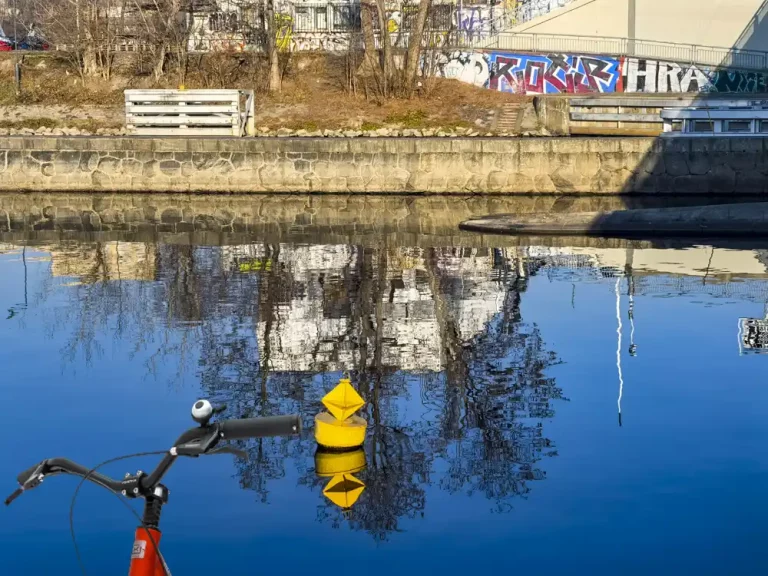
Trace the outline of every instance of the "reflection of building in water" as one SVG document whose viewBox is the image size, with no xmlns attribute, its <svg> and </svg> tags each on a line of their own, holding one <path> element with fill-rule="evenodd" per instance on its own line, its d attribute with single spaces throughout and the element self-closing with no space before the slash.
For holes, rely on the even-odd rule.
<svg viewBox="0 0 768 576">
<path fill-rule="evenodd" d="M 739 345 L 741 354 L 750 353 L 768 354 L 768 316 L 766 319 L 744 318 L 739 318 Z"/>
<path fill-rule="evenodd" d="M 611 276 L 631 271 L 634 293 L 639 295 L 698 294 L 763 302 L 768 301 L 768 268 L 764 251 L 756 250 L 735 250 L 702 246 L 682 250 L 660 249 L 553 247 L 534 246 L 515 249 L 521 258 L 553 268 L 577 270 L 600 277 Z"/>
<path fill-rule="evenodd" d="M 51 272 L 54 277 L 74 277 L 86 282 L 125 280 L 155 280 L 155 246 L 150 244 L 121 242 L 106 242 L 95 244 L 85 244 L 59 245 L 41 248 L 51 253 Z"/>
<path fill-rule="evenodd" d="M 21 252 L 21 247 L 17 245 L 5 243 L 0 243 L 0 254 L 6 254 L 16 252 Z"/>
<path fill-rule="evenodd" d="M 702 246 L 679 250 L 661 249 L 632 249 L 632 269 L 634 273 L 667 274 L 703 277 L 725 280 L 735 277 L 749 276 L 768 279 L 768 270 L 763 256 L 759 250 L 735 250 Z M 627 248 L 604 248 L 554 247 L 533 246 L 518 249 L 519 256 L 531 259 L 544 259 L 549 266 L 570 267 L 624 270 L 627 260 Z"/>
<path fill-rule="evenodd" d="M 700 246 L 677 250 L 670 249 L 598 248 L 530 246 L 515 249 L 518 257 L 529 264 L 534 263 L 545 266 L 556 274 L 560 271 L 568 271 L 581 279 L 615 277 L 616 334 L 617 342 L 616 354 L 619 425 L 622 426 L 622 400 L 625 384 L 622 366 L 622 337 L 623 331 L 620 289 L 625 278 L 629 309 L 626 314 L 630 325 L 629 356 L 636 356 L 634 296 L 703 295 L 719 298 L 728 298 L 764 303 L 768 302 L 768 256 L 765 250 L 740 250 Z M 740 318 L 738 326 L 738 338 L 740 353 L 768 353 L 768 319 Z"/>
<path fill-rule="evenodd" d="M 258 338 L 261 358 L 268 354 L 270 369 L 277 371 L 351 370 L 360 366 L 356 343 L 361 303 L 349 294 L 374 271 L 363 269 L 364 252 L 360 247 L 344 245 L 309 245 L 305 246 L 281 246 L 275 263 L 267 258 L 263 246 L 224 247 L 223 263 L 231 269 L 246 270 L 262 269 L 261 262 L 289 278 L 292 285 L 288 296 L 259 317 Z M 382 344 L 381 365 L 412 371 L 438 371 L 442 369 L 440 328 L 436 313 L 434 291 L 438 285 L 447 302 L 447 314 L 455 321 L 461 341 L 467 341 L 482 331 L 490 320 L 502 309 L 505 290 L 493 277 L 494 259 L 492 250 L 440 249 L 427 259 L 424 250 L 416 248 L 394 248 L 387 251 L 386 264 L 375 301 L 382 324 L 379 331 Z"/>
</svg>

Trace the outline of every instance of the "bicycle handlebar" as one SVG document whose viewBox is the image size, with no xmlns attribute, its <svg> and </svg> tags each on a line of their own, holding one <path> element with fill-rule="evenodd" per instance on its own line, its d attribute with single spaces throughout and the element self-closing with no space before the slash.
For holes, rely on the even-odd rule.
<svg viewBox="0 0 768 576">
<path fill-rule="evenodd" d="M 68 459 L 60 458 L 47 459 L 31 467 L 27 470 L 21 473 L 17 478 L 18 483 L 23 486 L 33 479 L 34 475 L 47 475 L 65 473 L 87 478 L 92 481 L 114 491 L 119 492 L 127 486 L 132 486 L 132 482 L 121 481 L 115 480 L 97 472 L 93 472 L 88 468 Z"/>
<path fill-rule="evenodd" d="M 295 415 L 290 416 L 280 416 L 256 418 L 227 420 L 219 423 L 219 431 L 224 439 L 239 439 L 274 436 L 285 436 L 301 433 L 301 421 L 299 416 Z"/>
<path fill-rule="evenodd" d="M 118 481 L 108 477 L 67 459 L 59 458 L 47 459 L 27 469 L 18 476 L 19 489 L 5 501 L 7 505 L 23 492 L 39 485 L 45 476 L 53 474 L 66 473 L 83 477 L 110 490 L 129 497 L 144 496 L 151 493 L 179 456 L 197 456 L 216 453 L 239 453 L 239 451 L 227 446 L 215 448 L 219 441 L 264 437 L 298 435 L 301 431 L 301 419 L 298 415 L 226 420 L 209 424 L 212 415 L 223 410 L 209 410 L 201 415 L 199 401 L 193 409 L 193 418 L 202 425 L 188 430 L 181 435 L 155 469 L 149 474 L 128 475 L 124 480 Z"/>
</svg>

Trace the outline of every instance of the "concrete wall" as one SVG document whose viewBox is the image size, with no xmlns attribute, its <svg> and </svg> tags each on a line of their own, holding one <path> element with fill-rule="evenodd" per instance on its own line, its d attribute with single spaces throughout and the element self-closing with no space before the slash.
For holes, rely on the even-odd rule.
<svg viewBox="0 0 768 576">
<path fill-rule="evenodd" d="M 768 138 L 657 139 L 651 138 L 528 138 L 506 139 L 459 138 L 404 139 L 388 138 L 267 138 L 251 139 L 219 138 L 201 139 L 0 137 L 0 190 L 171 191 L 220 192 L 322 192 L 339 193 L 372 192 L 428 193 L 586 193 L 609 194 L 636 191 L 654 193 L 765 193 L 768 186 Z"/>
<path fill-rule="evenodd" d="M 750 49 L 768 50 L 768 33 L 759 26 L 754 26 L 754 20 L 763 0 L 636 0 L 636 39 L 733 48 L 745 30 L 755 39 L 748 44 Z M 628 0 L 576 0 L 563 8 L 513 28 L 516 32 L 623 37 L 628 36 Z"/>
</svg>

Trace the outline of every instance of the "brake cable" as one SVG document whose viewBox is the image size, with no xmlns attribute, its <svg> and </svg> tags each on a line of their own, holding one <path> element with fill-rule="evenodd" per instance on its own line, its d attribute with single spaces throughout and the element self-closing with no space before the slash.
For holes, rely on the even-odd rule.
<svg viewBox="0 0 768 576">
<path fill-rule="evenodd" d="M 92 474 L 105 465 L 119 461 L 140 457 L 149 456 L 163 455 L 167 454 L 167 450 L 162 451 L 157 451 L 136 453 L 113 458 L 107 460 L 88 470 L 79 483 L 75 490 L 71 501 L 69 515 L 70 532 L 77 560 L 83 576 L 88 576 L 80 552 L 75 533 L 74 524 L 74 510 L 77 497 L 81 488 L 88 478 Z M 116 497 L 133 515 L 138 521 L 147 534 L 152 545 L 161 562 L 165 576 L 172 576 L 155 540 L 147 526 L 143 520 L 121 495 L 106 487 L 102 486 Z"/>
</svg>

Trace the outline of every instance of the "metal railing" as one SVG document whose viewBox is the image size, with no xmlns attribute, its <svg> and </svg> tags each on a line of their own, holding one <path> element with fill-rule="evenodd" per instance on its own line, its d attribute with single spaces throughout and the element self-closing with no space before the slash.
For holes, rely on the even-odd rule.
<svg viewBox="0 0 768 576">
<path fill-rule="evenodd" d="M 474 48 L 529 52 L 547 52 L 626 56 L 706 66 L 760 70 L 768 69 L 768 52 L 751 50 L 674 43 L 616 37 L 608 37 L 501 32 L 485 39 L 470 43 Z"/>
</svg>

